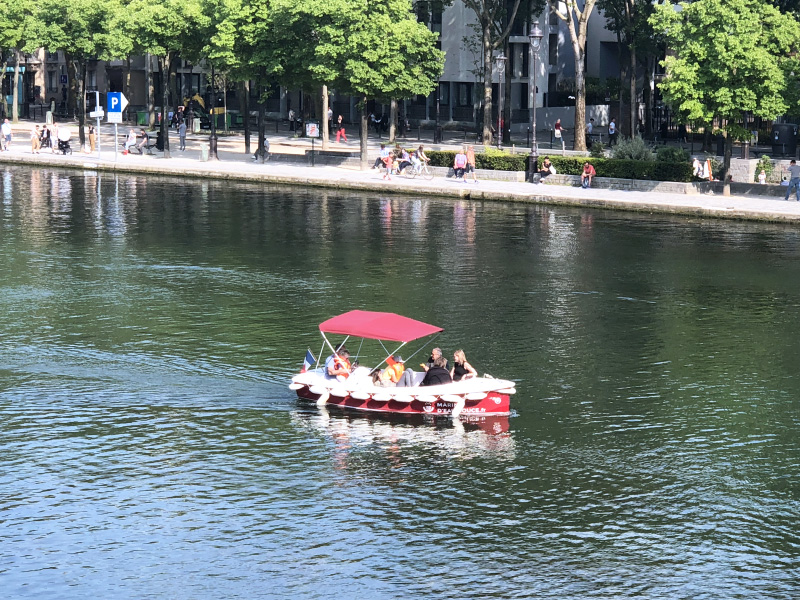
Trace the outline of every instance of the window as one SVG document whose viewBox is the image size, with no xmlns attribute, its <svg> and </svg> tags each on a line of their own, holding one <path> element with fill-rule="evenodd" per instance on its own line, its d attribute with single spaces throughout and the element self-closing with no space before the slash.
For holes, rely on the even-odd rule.
<svg viewBox="0 0 800 600">
<path fill-rule="evenodd" d="M 54 92 L 58 91 L 58 86 L 57 81 L 58 83 L 57 75 L 56 71 L 52 70 L 47 70 L 47 92 Z"/>
<path fill-rule="evenodd" d="M 558 33 L 551 33 L 548 38 L 549 64 L 551 66 L 556 66 L 558 62 Z"/>
<path fill-rule="evenodd" d="M 473 83 L 458 83 L 458 89 L 457 106 L 462 107 L 473 106 Z"/>
<path fill-rule="evenodd" d="M 96 70 L 88 70 L 86 76 L 86 82 L 87 90 L 92 90 L 92 91 L 97 89 L 97 83 Z"/>
<path fill-rule="evenodd" d="M 450 105 L 450 84 L 447 82 L 440 82 L 440 86 L 439 90 L 440 96 L 439 100 L 441 105 Z"/>
</svg>

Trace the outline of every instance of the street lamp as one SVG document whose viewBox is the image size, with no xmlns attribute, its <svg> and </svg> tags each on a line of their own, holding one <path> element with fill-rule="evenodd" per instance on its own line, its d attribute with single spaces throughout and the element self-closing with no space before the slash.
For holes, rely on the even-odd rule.
<svg viewBox="0 0 800 600">
<path fill-rule="evenodd" d="M 497 146 L 498 150 L 502 148 L 503 126 L 503 106 L 505 91 L 504 85 L 505 65 L 507 58 L 505 55 L 501 54 L 496 57 L 497 68 L 499 73 L 498 114 L 497 139 Z"/>
<path fill-rule="evenodd" d="M 536 130 L 536 61 L 543 36 L 543 33 L 539 27 L 538 21 L 535 21 L 532 25 L 529 32 L 529 39 L 530 43 L 529 52 L 530 57 L 529 64 L 532 68 L 529 77 L 530 81 L 529 86 L 530 104 L 532 108 L 532 138 L 528 164 L 528 182 L 533 183 L 538 183 L 537 171 L 538 153 Z"/>
</svg>

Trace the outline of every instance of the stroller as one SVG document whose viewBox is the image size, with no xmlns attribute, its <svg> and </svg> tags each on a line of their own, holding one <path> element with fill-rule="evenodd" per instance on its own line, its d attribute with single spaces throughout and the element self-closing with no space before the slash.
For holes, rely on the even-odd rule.
<svg viewBox="0 0 800 600">
<path fill-rule="evenodd" d="M 63 129 L 58 131 L 58 151 L 65 155 L 68 154 L 72 155 L 72 150 L 70 146 L 70 141 L 71 133 L 67 129 Z"/>
</svg>

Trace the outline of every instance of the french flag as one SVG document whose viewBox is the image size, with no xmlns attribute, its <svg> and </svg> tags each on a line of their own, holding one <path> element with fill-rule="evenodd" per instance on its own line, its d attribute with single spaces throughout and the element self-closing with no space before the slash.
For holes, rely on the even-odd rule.
<svg viewBox="0 0 800 600">
<path fill-rule="evenodd" d="M 313 355 L 309 348 L 304 359 L 303 367 L 301 371 L 303 373 L 307 372 L 316 362 L 316 360 Z"/>
</svg>

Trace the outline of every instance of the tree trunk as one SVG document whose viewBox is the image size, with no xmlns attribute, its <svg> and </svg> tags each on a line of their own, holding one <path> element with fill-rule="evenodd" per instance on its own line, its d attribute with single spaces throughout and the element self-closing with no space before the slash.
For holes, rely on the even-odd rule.
<svg viewBox="0 0 800 600">
<path fill-rule="evenodd" d="M 329 97 L 327 85 L 323 85 L 321 89 L 321 97 L 322 103 L 321 114 L 322 112 L 321 125 L 322 139 L 321 146 L 322 150 L 327 150 L 329 147 L 329 137 L 330 133 L 329 128 L 328 112 L 329 108 Z"/>
<path fill-rule="evenodd" d="M 16 48 L 14 52 L 15 60 L 15 64 L 13 80 L 12 105 L 12 123 L 19 123 L 19 89 L 20 71 L 19 67 L 20 57 L 20 52 Z"/>
<path fill-rule="evenodd" d="M 723 168 L 725 172 L 723 188 L 723 196 L 731 196 L 731 183 L 732 177 L 730 171 L 733 140 L 730 132 L 725 131 L 723 134 L 725 137 L 725 145 L 723 163 Z"/>
<path fill-rule="evenodd" d="M 125 67 L 123 79 L 124 94 L 126 98 L 130 101 L 132 97 L 131 76 L 131 61 L 129 56 L 125 61 Z M 126 107 L 126 114 L 130 115 L 129 114 Z"/>
<path fill-rule="evenodd" d="M 86 145 L 85 121 L 86 117 L 85 105 L 86 105 L 85 83 L 86 63 L 85 59 L 75 61 L 76 83 L 77 90 L 76 97 L 76 112 L 78 120 L 79 140 L 79 148 L 84 149 Z"/>
<path fill-rule="evenodd" d="M 169 73 L 169 97 L 170 101 L 167 107 L 177 109 L 179 95 L 177 87 L 177 70 L 178 60 L 174 58 L 171 62 Z"/>
<path fill-rule="evenodd" d="M 245 150 L 245 154 L 249 155 L 251 151 L 250 117 L 249 105 L 250 89 L 250 82 L 249 80 L 238 83 L 238 95 L 240 99 L 240 111 L 242 115 L 244 131 Z"/>
<path fill-rule="evenodd" d="M 630 50 L 630 126 L 631 138 L 635 138 L 638 128 L 638 107 L 636 85 L 637 78 L 636 73 L 637 60 L 636 57 L 636 49 L 635 45 L 631 45 Z"/>
<path fill-rule="evenodd" d="M 264 141 L 266 133 L 266 106 L 264 102 L 260 100 L 259 104 L 258 117 L 258 151 L 257 149 L 260 164 L 264 164 L 266 157 L 266 149 L 264 145 Z M 259 89 L 263 89 L 263 85 L 259 81 Z"/>
<path fill-rule="evenodd" d="M 398 113 L 398 104 L 396 99 L 391 99 L 390 102 L 389 134 L 389 143 L 393 143 L 396 142 L 397 129 Z"/>
<path fill-rule="evenodd" d="M 482 144 L 491 146 L 492 138 L 492 49 L 490 36 L 491 34 L 491 23 L 487 20 L 482 23 L 483 31 L 482 39 L 483 59 L 483 72 L 484 94 Z"/>
<path fill-rule="evenodd" d="M 167 109 L 169 102 L 169 72 L 171 68 L 172 58 L 171 52 L 159 58 L 162 90 L 162 96 L 161 117 L 160 130 L 162 138 L 163 148 L 163 158 L 171 158 L 170 154 L 167 115 Z"/>
<path fill-rule="evenodd" d="M 67 65 L 68 79 L 69 83 L 66 110 L 68 118 L 70 115 L 75 116 L 76 111 L 77 81 L 78 77 L 75 60 L 72 56 L 65 53 L 65 60 Z"/>
<path fill-rule="evenodd" d="M 585 69 L 583 57 L 583 51 L 576 53 L 575 86 L 576 97 L 574 137 L 574 143 L 573 148 L 577 151 L 586 151 L 586 132 L 585 130 L 586 116 L 585 102 L 586 104 L 585 89 Z M 585 46 L 585 38 L 582 45 Z"/>
<path fill-rule="evenodd" d="M 152 130 L 155 128 L 155 123 L 156 119 L 155 114 L 155 91 L 153 82 L 152 63 L 151 56 L 149 53 L 145 55 L 145 66 L 147 82 L 147 97 L 148 119 L 149 129 Z"/>
<path fill-rule="evenodd" d="M 360 120 L 360 168 L 362 171 L 368 169 L 368 138 L 367 140 L 368 132 L 367 96 L 364 96 L 361 101 Z"/>
</svg>

